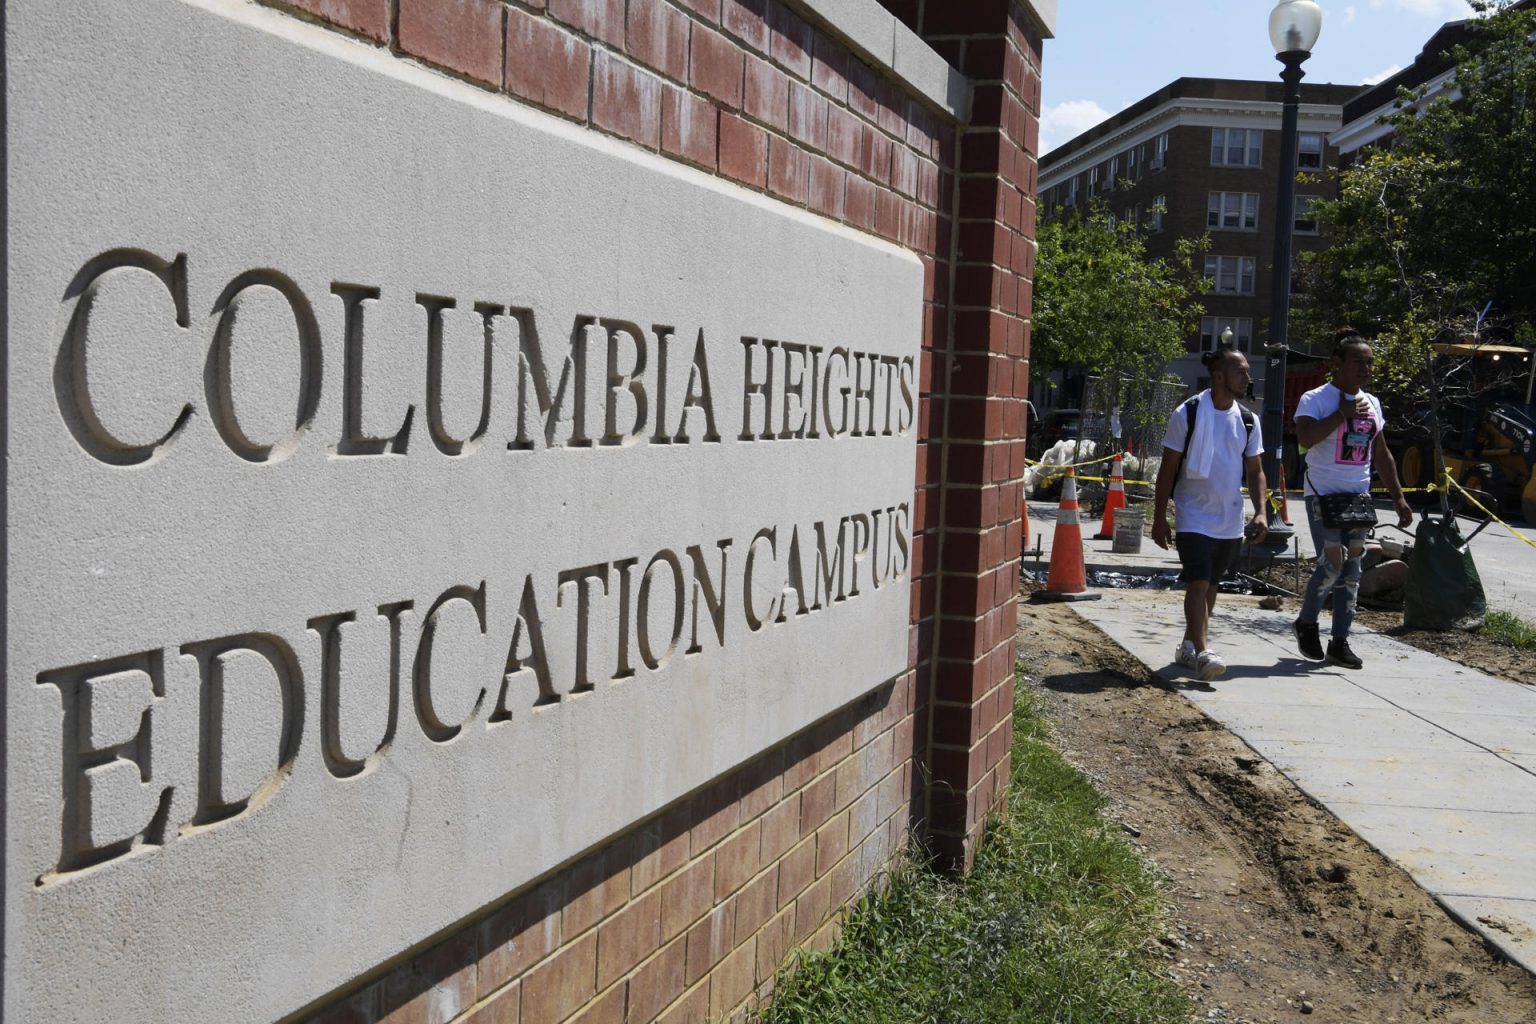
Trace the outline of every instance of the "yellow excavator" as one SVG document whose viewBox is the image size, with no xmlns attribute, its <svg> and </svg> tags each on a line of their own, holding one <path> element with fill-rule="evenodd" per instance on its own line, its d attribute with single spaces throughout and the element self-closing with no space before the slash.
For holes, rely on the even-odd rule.
<svg viewBox="0 0 1536 1024">
<path fill-rule="evenodd" d="M 1511 394 L 1503 400 L 1480 400 L 1470 408 L 1445 411 L 1441 435 L 1445 467 L 1453 479 L 1491 510 L 1518 509 L 1528 524 L 1536 525 L 1536 405 L 1531 404 L 1531 381 L 1536 379 L 1536 369 L 1524 375 L 1527 392 L 1523 403 Z M 1428 436 L 1408 437 L 1398 456 L 1398 469 L 1405 488 L 1426 487 L 1434 478 L 1432 445 Z M 1529 367 L 1530 351 L 1516 346 L 1456 343 L 1435 345 L 1437 353 L 1446 356 L 1467 356 L 1479 360 L 1507 360 Z M 1452 508 L 1458 506 L 1459 491 L 1451 494 Z M 1476 509 L 1467 504 L 1464 511 L 1476 514 Z"/>
</svg>

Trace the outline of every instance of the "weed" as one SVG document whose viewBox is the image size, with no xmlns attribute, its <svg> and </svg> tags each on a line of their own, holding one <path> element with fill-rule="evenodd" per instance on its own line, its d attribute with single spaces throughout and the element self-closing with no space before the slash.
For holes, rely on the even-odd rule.
<svg viewBox="0 0 1536 1024">
<path fill-rule="evenodd" d="M 962 878 L 940 875 L 919 862 L 901 871 L 883 892 L 870 895 L 851 912 L 839 941 L 827 952 L 802 956 L 780 976 L 771 1004 L 763 1010 L 763 1024 L 1000 1024 L 1044 1021 L 1150 1024 L 1190 1020 L 1192 1006 L 1166 975 L 1154 940 L 1163 918 L 1153 877 L 1126 840 L 1099 815 L 1105 799 L 1045 741 L 1045 727 L 1027 687 L 1020 684 L 1015 705 L 1011 783 L 1006 816 L 991 822 L 972 871 Z"/>
<path fill-rule="evenodd" d="M 1536 651 L 1536 625 L 1522 619 L 1506 611 L 1495 610 L 1488 613 L 1484 624 L 1479 631 L 1480 635 L 1495 642 L 1509 645 L 1518 649 Z"/>
</svg>

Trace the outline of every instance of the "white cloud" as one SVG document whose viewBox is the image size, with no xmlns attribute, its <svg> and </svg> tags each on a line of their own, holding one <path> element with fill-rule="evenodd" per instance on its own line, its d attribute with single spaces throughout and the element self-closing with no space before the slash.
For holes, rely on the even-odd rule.
<svg viewBox="0 0 1536 1024">
<path fill-rule="evenodd" d="M 1355 21 L 1357 16 L 1357 12 L 1355 7 L 1351 5 L 1346 7 L 1343 12 L 1344 22 L 1345 26 L 1352 25 Z"/>
<path fill-rule="evenodd" d="M 1069 100 L 1046 108 L 1041 115 L 1041 156 L 1108 118 L 1110 114 L 1093 100 Z"/>
<path fill-rule="evenodd" d="M 1394 64 L 1389 67 L 1377 73 L 1362 80 L 1361 84 L 1367 86 L 1374 86 L 1396 74 L 1402 70 L 1402 65 Z"/>
<path fill-rule="evenodd" d="M 1371 0 L 1371 6 L 1376 9 L 1385 8 L 1421 17 L 1434 18 L 1442 21 L 1457 20 L 1469 17 L 1474 13 L 1466 0 Z"/>
</svg>

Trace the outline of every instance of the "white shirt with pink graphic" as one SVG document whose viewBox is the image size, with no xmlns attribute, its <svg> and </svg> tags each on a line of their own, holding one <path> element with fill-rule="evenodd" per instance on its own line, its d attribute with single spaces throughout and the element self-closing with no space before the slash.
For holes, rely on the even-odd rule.
<svg viewBox="0 0 1536 1024">
<path fill-rule="evenodd" d="M 1385 425 L 1380 400 L 1366 391 L 1357 396 L 1347 396 L 1350 402 L 1364 396 L 1371 407 L 1370 417 L 1350 417 L 1329 436 L 1306 450 L 1305 494 L 1365 493 L 1370 490 L 1372 444 Z M 1337 411 L 1344 396 L 1331 382 L 1307 392 L 1299 400 L 1295 415 L 1322 421 Z"/>
</svg>

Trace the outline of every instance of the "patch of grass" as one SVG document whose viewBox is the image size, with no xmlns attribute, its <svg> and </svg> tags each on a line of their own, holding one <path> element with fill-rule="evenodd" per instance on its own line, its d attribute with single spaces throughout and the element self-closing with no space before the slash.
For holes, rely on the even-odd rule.
<svg viewBox="0 0 1536 1024">
<path fill-rule="evenodd" d="M 1489 612 L 1482 628 L 1478 631 L 1480 635 L 1495 642 L 1508 645 L 1521 650 L 1536 651 L 1536 625 L 1505 611 L 1496 610 Z"/>
<path fill-rule="evenodd" d="M 849 917 L 839 942 L 825 953 L 806 955 L 783 975 L 761 1019 L 766 1024 L 995 1024 L 1051 1021 L 1114 1024 L 1160 1024 L 1190 1020 L 1192 1005 L 1167 976 L 1154 942 L 1163 918 L 1153 877 L 1123 836 L 1099 815 L 1105 799 L 1045 741 L 1045 727 L 1030 691 L 1020 684 L 1014 711 L 1013 765 L 1007 817 L 992 822 L 972 873 L 962 878 L 942 876 L 920 865 L 904 869 L 882 894 L 868 896 Z"/>
</svg>

